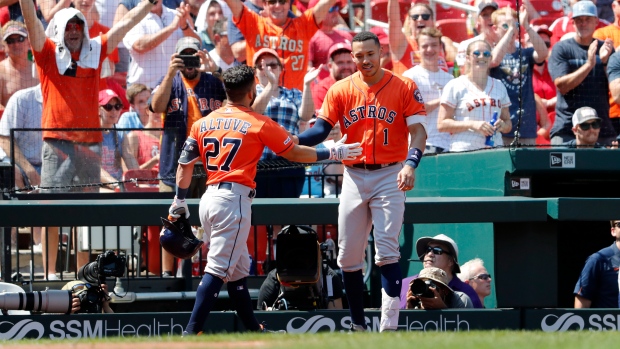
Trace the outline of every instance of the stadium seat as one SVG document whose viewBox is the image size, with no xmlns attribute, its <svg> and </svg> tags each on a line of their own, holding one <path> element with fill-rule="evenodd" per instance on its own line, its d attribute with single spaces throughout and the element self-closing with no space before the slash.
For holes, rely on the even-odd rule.
<svg viewBox="0 0 620 349">
<path fill-rule="evenodd" d="M 531 24 L 538 25 L 545 24 L 549 26 L 557 19 L 565 15 L 564 13 L 564 9 L 561 2 L 557 0 L 531 0 L 531 2 L 534 7 L 538 12 L 541 17 L 531 21 Z"/>
<path fill-rule="evenodd" d="M 441 31 L 443 35 L 448 37 L 456 43 L 461 42 L 470 38 L 467 31 L 466 19 L 444 19 L 436 22 L 436 27 Z"/>
<path fill-rule="evenodd" d="M 373 0 L 370 2 L 371 10 L 371 17 L 372 19 L 386 23 L 388 22 L 388 0 Z M 404 0 L 399 0 L 401 20 L 403 23 L 405 19 L 411 6 L 411 2 Z"/>
<path fill-rule="evenodd" d="M 124 182 L 124 187 L 125 191 L 130 192 L 159 192 L 159 186 L 158 188 L 159 181 L 155 178 L 157 178 L 157 172 L 153 170 L 149 169 L 135 169 L 131 170 L 127 170 L 123 175 L 123 180 L 128 182 Z M 131 179 L 139 179 L 139 181 L 131 181 Z"/>
</svg>

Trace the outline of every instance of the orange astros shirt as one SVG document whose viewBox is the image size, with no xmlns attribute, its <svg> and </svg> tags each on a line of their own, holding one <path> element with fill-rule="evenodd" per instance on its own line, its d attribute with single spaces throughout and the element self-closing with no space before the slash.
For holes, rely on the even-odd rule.
<svg viewBox="0 0 620 349">
<path fill-rule="evenodd" d="M 277 154 L 281 155 L 291 150 L 294 144 L 286 132 L 275 122 L 268 117 L 254 112 L 250 108 L 226 106 L 212 112 L 207 116 L 200 119 L 193 124 L 190 133 L 190 138 L 197 141 L 201 158 L 207 172 L 207 185 L 223 182 L 232 182 L 241 184 L 252 188 L 256 187 L 255 179 L 257 168 L 257 164 L 263 152 L 265 145 Z"/>
<path fill-rule="evenodd" d="M 413 117 L 415 122 L 424 122 L 426 118 L 426 113 L 421 95 L 414 82 L 408 79 L 401 78 L 384 69 L 384 76 L 378 83 L 370 87 L 362 80 L 360 71 L 335 83 L 328 91 L 318 116 L 333 126 L 340 121 L 342 133 L 347 135 L 347 143 L 361 142 L 363 151 L 361 158 L 351 161 L 342 161 L 346 166 L 356 163 L 383 164 L 405 161 L 409 147 L 408 138 L 409 134 L 406 118 Z"/>
<path fill-rule="evenodd" d="M 303 80 L 306 73 L 308 64 L 306 60 L 310 40 L 319 29 L 314 18 L 312 9 L 306 11 L 298 18 L 288 18 L 286 23 L 281 27 L 274 24 L 268 19 L 248 10 L 244 6 L 239 19 L 232 20 L 246 38 L 246 61 L 248 65 L 252 64 L 253 55 L 262 48 L 271 48 L 277 52 L 284 64 L 284 68 L 280 77 L 280 85 L 290 89 L 296 88 L 303 92 Z"/>
</svg>

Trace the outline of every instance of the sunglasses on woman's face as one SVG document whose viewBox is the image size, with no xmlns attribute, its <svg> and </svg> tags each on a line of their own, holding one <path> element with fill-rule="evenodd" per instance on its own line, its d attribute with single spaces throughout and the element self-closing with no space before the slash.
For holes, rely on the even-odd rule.
<svg viewBox="0 0 620 349">
<path fill-rule="evenodd" d="M 414 14 L 409 16 L 411 17 L 410 18 L 414 20 L 418 20 L 421 16 L 422 18 L 422 20 L 429 20 L 431 15 L 429 14 Z"/>
<path fill-rule="evenodd" d="M 472 52 L 472 55 L 476 57 L 480 57 L 482 56 L 487 58 L 492 56 L 490 51 L 481 51 L 477 50 Z"/>
<path fill-rule="evenodd" d="M 5 40 L 8 45 L 11 45 L 15 43 L 21 43 L 25 41 L 25 37 L 21 36 L 19 36 L 15 38 L 10 38 L 10 37 Z"/>
<path fill-rule="evenodd" d="M 123 105 L 121 104 L 114 104 L 116 105 L 109 104 L 108 104 L 100 106 L 103 108 L 107 111 L 112 111 L 112 109 L 116 109 L 118 111 L 122 109 L 123 107 Z"/>
</svg>

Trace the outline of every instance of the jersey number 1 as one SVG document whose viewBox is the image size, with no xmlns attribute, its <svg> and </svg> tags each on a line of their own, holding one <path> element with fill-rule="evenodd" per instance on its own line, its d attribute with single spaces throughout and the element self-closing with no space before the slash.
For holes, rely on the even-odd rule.
<svg viewBox="0 0 620 349">
<path fill-rule="evenodd" d="M 213 144 L 213 149 L 205 153 L 206 165 L 207 171 L 217 171 L 219 170 L 227 172 L 231 170 L 230 166 L 234 159 L 241 145 L 241 139 L 237 138 L 223 138 L 222 146 L 225 147 L 232 144 L 232 147 L 227 157 L 226 157 L 221 165 L 212 165 L 210 162 L 210 158 L 217 158 L 220 153 L 220 140 L 211 137 L 207 137 L 203 139 L 203 146 L 207 149 L 209 144 Z"/>
<path fill-rule="evenodd" d="M 383 145 L 388 145 L 388 129 L 386 128 L 384 129 L 383 130 L 384 136 L 384 140 Z"/>
</svg>

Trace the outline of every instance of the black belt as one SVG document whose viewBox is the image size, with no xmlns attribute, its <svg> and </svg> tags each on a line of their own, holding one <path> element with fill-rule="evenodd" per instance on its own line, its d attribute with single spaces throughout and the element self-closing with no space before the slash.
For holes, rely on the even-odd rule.
<svg viewBox="0 0 620 349">
<path fill-rule="evenodd" d="M 373 164 L 359 163 L 351 165 L 350 166 L 350 167 L 368 170 L 372 171 L 395 165 L 399 163 L 400 162 L 391 162 L 393 163 L 383 164 Z"/>
<path fill-rule="evenodd" d="M 229 182 L 220 182 L 218 185 L 218 189 L 223 189 L 227 190 L 232 191 L 233 183 Z M 251 189 L 248 196 L 250 198 L 254 198 L 256 194 L 256 193 L 255 189 Z"/>
</svg>

